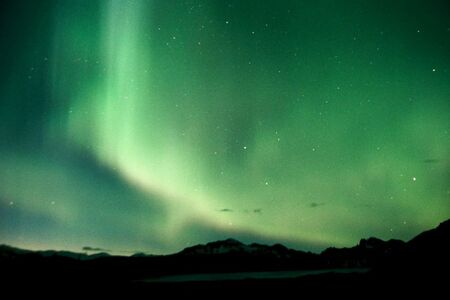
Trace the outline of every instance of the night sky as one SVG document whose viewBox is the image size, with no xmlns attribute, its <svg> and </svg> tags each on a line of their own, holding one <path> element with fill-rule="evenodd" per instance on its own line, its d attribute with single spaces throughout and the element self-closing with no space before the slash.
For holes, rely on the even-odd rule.
<svg viewBox="0 0 450 300">
<path fill-rule="evenodd" d="M 292 248 L 319 251 L 329 246 L 352 246 L 364 237 L 408 239 L 450 217 L 450 4 L 446 1 L 300 1 L 186 0 L 30 1 L 1 1 L 0 11 L 0 243 L 34 249 L 64 249 L 80 251 L 85 245 L 124 254 L 136 252 L 171 253 L 190 245 L 231 237 L 245 242 L 282 243 Z"/>
</svg>

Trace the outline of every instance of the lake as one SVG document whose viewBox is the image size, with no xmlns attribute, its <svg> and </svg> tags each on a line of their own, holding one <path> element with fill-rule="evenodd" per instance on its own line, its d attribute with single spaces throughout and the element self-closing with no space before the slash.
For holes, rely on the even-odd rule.
<svg viewBox="0 0 450 300">
<path fill-rule="evenodd" d="M 294 278 L 309 275 L 315 275 L 329 273 L 365 273 L 370 269 L 362 268 L 354 268 L 350 269 L 346 269 L 334 269 L 312 270 L 288 271 L 251 272 L 223 273 L 205 273 L 191 274 L 171 275 L 148 279 L 143 281 L 148 282 L 183 282 L 206 281 L 240 280 L 251 279 L 283 279 Z"/>
</svg>

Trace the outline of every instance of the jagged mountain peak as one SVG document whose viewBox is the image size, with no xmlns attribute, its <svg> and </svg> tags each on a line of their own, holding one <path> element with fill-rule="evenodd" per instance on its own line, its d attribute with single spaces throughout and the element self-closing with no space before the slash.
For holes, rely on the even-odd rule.
<svg viewBox="0 0 450 300">
<path fill-rule="evenodd" d="M 294 252 L 302 252 L 298 251 L 291 250 L 281 244 L 277 244 L 270 246 L 262 244 L 256 243 L 249 244 L 245 244 L 237 240 L 232 238 L 228 238 L 228 239 L 211 242 L 206 244 L 202 244 L 186 248 L 177 254 L 182 255 L 221 255 L 225 254 L 230 255 L 230 254 L 239 255 L 251 255 L 268 256 L 285 257 L 290 255 Z"/>
</svg>

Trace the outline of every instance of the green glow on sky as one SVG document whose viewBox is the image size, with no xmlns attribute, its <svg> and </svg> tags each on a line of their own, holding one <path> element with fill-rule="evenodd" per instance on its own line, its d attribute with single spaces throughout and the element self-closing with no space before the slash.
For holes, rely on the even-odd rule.
<svg viewBox="0 0 450 300">
<path fill-rule="evenodd" d="M 167 1 L 24 1 L 7 3 L 2 11 L 1 45 L 0 140 L 0 242 L 32 248 L 60 248 L 78 250 L 87 245 L 122 251 L 172 252 L 189 245 L 232 236 L 244 241 L 281 242 L 292 247 L 317 251 L 329 246 L 350 246 L 365 236 L 408 239 L 450 217 L 450 76 L 450 19 L 447 1 L 343 1 Z"/>
</svg>

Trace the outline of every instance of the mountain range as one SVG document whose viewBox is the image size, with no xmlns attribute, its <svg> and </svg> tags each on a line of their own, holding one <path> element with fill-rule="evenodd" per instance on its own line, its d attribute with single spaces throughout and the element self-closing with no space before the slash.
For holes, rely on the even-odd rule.
<svg viewBox="0 0 450 300">
<path fill-rule="evenodd" d="M 104 282 L 120 284 L 129 283 L 149 285 L 144 280 L 179 274 L 199 274 L 249 272 L 284 272 L 298 270 L 330 270 L 330 274 L 303 278 L 296 281 L 283 280 L 295 287 L 302 280 L 310 280 L 308 284 L 315 286 L 324 281 L 331 282 L 344 278 L 359 282 L 394 282 L 401 276 L 413 282 L 422 278 L 431 279 L 438 283 L 441 278 L 439 270 L 448 271 L 450 247 L 450 219 L 435 228 L 424 232 L 409 241 L 391 240 L 385 241 L 375 238 L 362 239 L 357 246 L 349 248 L 329 248 L 318 254 L 290 249 L 280 244 L 264 245 L 255 243 L 245 244 L 233 239 L 212 242 L 187 248 L 177 253 L 169 255 L 152 255 L 138 254 L 130 256 L 116 256 L 105 253 L 88 254 L 65 251 L 33 251 L 16 248 L 4 245 L 0 245 L 0 263 L 3 282 L 15 283 L 20 282 L 74 282 Z M 338 275 L 331 270 L 362 269 L 367 270 L 364 274 Z"/>
</svg>

